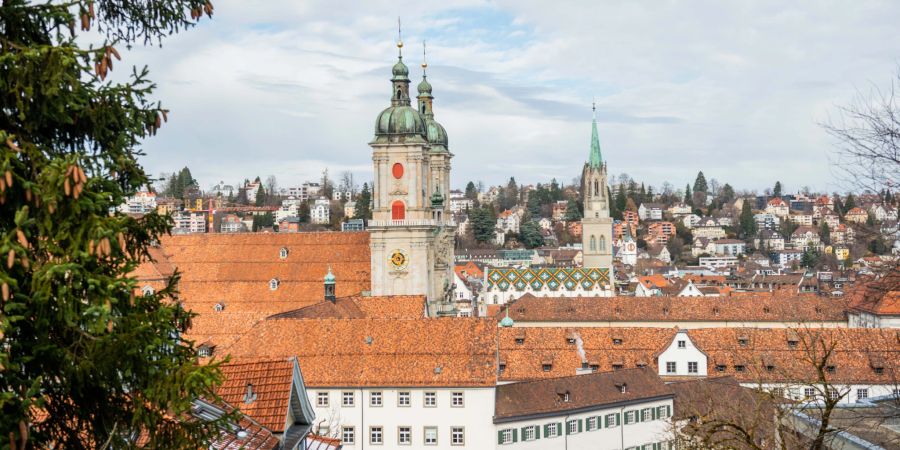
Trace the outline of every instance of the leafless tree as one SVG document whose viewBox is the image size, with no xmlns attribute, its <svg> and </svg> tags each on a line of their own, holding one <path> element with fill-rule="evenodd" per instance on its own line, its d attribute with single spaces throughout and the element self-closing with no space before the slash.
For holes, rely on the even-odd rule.
<svg viewBox="0 0 900 450">
<path fill-rule="evenodd" d="M 277 188 L 278 190 L 278 186 L 276 178 L 274 175 L 269 175 L 265 181 L 265 190 L 269 196 L 274 196 L 278 195 Z"/>
<path fill-rule="evenodd" d="M 896 186 L 900 172 L 900 98 L 897 91 L 900 90 L 900 69 L 886 90 L 873 86 L 867 93 L 859 91 L 850 105 L 838 108 L 837 116 L 822 124 L 823 128 L 836 140 L 836 148 L 831 154 L 832 164 L 838 177 L 852 190 L 878 192 L 885 188 L 890 189 Z"/>
</svg>

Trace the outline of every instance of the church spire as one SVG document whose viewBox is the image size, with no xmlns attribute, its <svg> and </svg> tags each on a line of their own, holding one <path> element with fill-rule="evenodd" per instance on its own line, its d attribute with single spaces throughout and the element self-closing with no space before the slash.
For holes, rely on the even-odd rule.
<svg viewBox="0 0 900 450">
<path fill-rule="evenodd" d="M 593 113 L 592 126 L 591 149 L 589 159 L 589 165 L 593 168 L 599 168 L 602 164 L 602 159 L 597 128 L 596 113 L 596 105 L 594 101 L 592 107 Z"/>
</svg>

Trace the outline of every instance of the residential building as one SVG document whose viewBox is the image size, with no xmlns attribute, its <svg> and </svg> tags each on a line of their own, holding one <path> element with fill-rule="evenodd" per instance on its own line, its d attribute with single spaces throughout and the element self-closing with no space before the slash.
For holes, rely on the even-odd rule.
<svg viewBox="0 0 900 450">
<path fill-rule="evenodd" d="M 772 214 L 780 218 L 784 218 L 788 216 L 790 212 L 788 204 L 780 198 L 776 197 L 769 200 L 766 205 L 765 212 L 769 214 Z"/>
<path fill-rule="evenodd" d="M 136 193 L 132 196 L 126 198 L 125 202 L 118 208 L 120 212 L 128 214 L 137 214 L 141 215 L 146 214 L 157 209 L 157 197 L 155 192 L 142 191 Z"/>
<path fill-rule="evenodd" d="M 849 293 L 850 303 L 848 311 L 849 326 L 860 328 L 900 328 L 900 292 L 897 288 L 898 275 L 894 272 L 887 275 L 883 278 L 865 281 L 853 287 Z"/>
<path fill-rule="evenodd" d="M 720 226 L 716 225 L 710 226 L 697 226 L 692 229 L 691 233 L 694 238 L 701 237 L 712 239 L 722 239 L 726 237 L 726 233 L 724 229 Z"/>
<path fill-rule="evenodd" d="M 777 229 L 780 224 L 781 220 L 778 216 L 770 213 L 758 213 L 754 215 L 754 220 L 756 223 L 758 229 Z"/>
<path fill-rule="evenodd" d="M 235 233 L 247 231 L 241 218 L 235 214 L 226 214 L 221 218 L 220 225 L 220 233 Z"/>
<path fill-rule="evenodd" d="M 185 210 L 183 211 L 175 212 L 172 216 L 174 223 L 172 230 L 172 234 L 206 233 L 208 230 L 208 216 L 207 211 L 189 211 Z"/>
<path fill-rule="evenodd" d="M 552 228 L 553 223 L 551 219 L 544 217 L 538 220 L 538 224 L 542 230 L 548 231 L 553 229 Z"/>
<path fill-rule="evenodd" d="M 898 213 L 897 208 L 890 205 L 874 204 L 870 209 L 874 217 L 877 222 L 894 221 L 898 221 Z"/>
<path fill-rule="evenodd" d="M 583 374 L 526 382 L 497 385 L 493 420 L 497 431 L 496 449 L 541 449 L 556 448 L 573 450 L 602 449 L 669 448 L 671 437 L 671 421 L 674 395 L 671 390 L 650 368 L 639 368 L 600 373 L 593 373 L 585 360 Z"/>
<path fill-rule="evenodd" d="M 738 258 L 735 256 L 701 256 L 698 263 L 700 266 L 705 267 L 712 269 L 722 268 L 736 266 L 738 263 Z"/>
<path fill-rule="evenodd" d="M 647 248 L 647 257 L 654 258 L 662 262 L 667 264 L 671 263 L 671 255 L 668 249 L 665 245 L 649 245 Z"/>
<path fill-rule="evenodd" d="M 354 201 L 347 201 L 344 205 L 344 212 L 343 210 L 344 217 L 352 218 L 355 215 L 356 211 L 356 202 Z"/>
<path fill-rule="evenodd" d="M 329 224 L 331 219 L 331 214 L 330 207 L 331 209 L 330 200 L 323 198 L 321 198 L 316 200 L 314 204 L 310 208 L 310 216 L 312 223 L 319 224 Z"/>
<path fill-rule="evenodd" d="M 821 251 L 824 247 L 821 242 L 817 229 L 806 226 L 800 226 L 791 234 L 791 244 L 793 249 L 805 251 L 811 250 L 816 251 Z"/>
<path fill-rule="evenodd" d="M 683 216 L 683 223 L 686 229 L 691 229 L 699 224 L 701 217 L 695 214 L 687 214 Z"/>
<path fill-rule="evenodd" d="M 300 232 L 301 226 L 300 219 L 297 217 L 287 217 L 277 222 L 278 226 L 278 232 L 283 233 L 293 233 Z"/>
<path fill-rule="evenodd" d="M 519 215 L 509 210 L 506 210 L 497 215 L 496 226 L 503 233 L 509 233 L 518 234 L 520 229 L 520 219 Z"/>
<path fill-rule="evenodd" d="M 783 236 L 779 232 L 769 229 L 761 229 L 754 241 L 754 245 L 757 249 L 769 251 L 784 250 L 785 246 L 785 241 Z"/>
<path fill-rule="evenodd" d="M 649 236 L 653 237 L 656 243 L 663 244 L 667 243 L 669 238 L 676 235 L 676 228 L 673 223 L 665 221 L 650 223 L 647 228 L 647 232 Z"/>
<path fill-rule="evenodd" d="M 348 219 L 341 223 L 341 231 L 346 232 L 361 231 L 365 231 L 365 221 L 362 219 Z"/>
<path fill-rule="evenodd" d="M 640 218 L 638 212 L 627 210 L 622 212 L 623 218 L 623 222 L 631 226 L 631 227 L 635 227 L 639 225 Z"/>
<path fill-rule="evenodd" d="M 565 219 L 567 208 L 568 210 L 568 200 L 559 200 L 551 205 L 551 209 L 552 219 L 555 221 L 561 221 Z"/>
<path fill-rule="evenodd" d="M 716 246 L 714 240 L 709 238 L 703 237 L 697 237 L 695 236 L 692 242 L 691 251 L 692 256 L 697 257 L 704 255 L 716 255 Z"/>
<path fill-rule="evenodd" d="M 669 214 L 676 218 L 687 215 L 692 214 L 692 210 L 691 206 L 681 202 L 674 204 L 668 208 Z"/>
<path fill-rule="evenodd" d="M 347 189 L 343 189 L 335 188 L 332 192 L 332 200 L 339 201 L 351 201 L 354 194 L 353 191 Z"/>
<path fill-rule="evenodd" d="M 736 239 L 719 239 L 714 242 L 716 248 L 715 255 L 737 256 L 745 254 L 746 244 L 744 241 Z"/>
<path fill-rule="evenodd" d="M 771 253 L 772 262 L 782 267 L 790 267 L 795 262 L 799 263 L 802 259 L 804 253 L 802 250 L 790 249 L 785 249 L 781 250 L 778 250 Z"/>
<path fill-rule="evenodd" d="M 215 197 L 220 196 L 225 198 L 232 197 L 237 195 L 237 190 L 234 186 L 224 183 L 224 181 L 220 181 L 220 182 L 210 188 L 206 193 L 211 196 Z"/>
<path fill-rule="evenodd" d="M 657 203 L 642 203 L 638 209 L 639 218 L 644 221 L 649 220 L 663 220 L 663 211 L 665 207 L 664 205 Z"/>
<path fill-rule="evenodd" d="M 792 222 L 802 226 L 812 226 L 814 222 L 813 221 L 813 214 L 792 214 L 787 218 Z"/>
<path fill-rule="evenodd" d="M 296 202 L 288 200 L 284 200 L 283 204 L 275 211 L 274 218 L 277 223 L 287 218 L 294 217 L 299 217 L 299 206 Z"/>
<path fill-rule="evenodd" d="M 294 197 L 301 201 L 307 201 L 317 197 L 321 192 L 322 187 L 320 183 L 312 182 L 305 182 L 299 186 L 296 186 L 287 188 L 286 193 L 289 196 Z"/>
<path fill-rule="evenodd" d="M 456 190 L 450 190 L 450 212 L 455 213 L 464 212 L 470 209 L 474 208 L 474 200 L 465 197 L 464 191 Z"/>
<path fill-rule="evenodd" d="M 868 213 L 862 208 L 858 207 L 854 207 L 845 213 L 844 218 L 846 220 L 849 222 L 858 223 L 865 223 L 868 218 Z"/>
</svg>

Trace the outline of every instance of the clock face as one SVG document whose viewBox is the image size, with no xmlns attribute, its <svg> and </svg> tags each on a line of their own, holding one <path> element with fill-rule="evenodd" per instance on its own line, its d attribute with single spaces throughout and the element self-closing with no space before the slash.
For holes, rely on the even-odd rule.
<svg viewBox="0 0 900 450">
<path fill-rule="evenodd" d="M 406 254 L 401 250 L 397 249 L 392 252 L 389 260 L 392 267 L 396 270 L 404 270 L 407 266 L 408 262 L 408 258 Z"/>
<path fill-rule="evenodd" d="M 627 248 L 629 251 L 633 251 L 635 249 L 635 245 L 633 243 L 629 243 L 627 246 Z"/>
</svg>

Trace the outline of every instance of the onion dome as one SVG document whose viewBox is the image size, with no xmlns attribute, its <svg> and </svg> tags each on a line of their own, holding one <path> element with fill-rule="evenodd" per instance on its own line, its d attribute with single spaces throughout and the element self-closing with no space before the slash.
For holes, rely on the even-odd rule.
<svg viewBox="0 0 900 450">
<path fill-rule="evenodd" d="M 324 278 L 324 282 L 327 284 L 335 284 L 336 279 L 331 270 L 331 269 L 330 265 L 328 268 L 328 272 Z"/>
<path fill-rule="evenodd" d="M 383 135 L 404 135 L 411 134 L 424 135 L 426 127 L 424 119 L 421 114 L 409 105 L 398 105 L 388 107 L 381 112 L 376 119 L 375 130 L 376 136 Z"/>
<path fill-rule="evenodd" d="M 409 73 L 409 68 L 402 62 L 402 56 L 398 58 L 398 62 L 393 66 L 392 71 L 393 76 L 391 81 L 409 81 L 408 77 Z"/>
<path fill-rule="evenodd" d="M 443 126 L 430 117 L 426 117 L 425 121 L 426 129 L 426 135 L 428 142 L 433 145 L 432 151 L 447 151 L 448 141 L 447 133 Z M 444 148 L 438 148 L 438 146 L 442 146 Z"/>
<path fill-rule="evenodd" d="M 432 92 L 432 88 L 431 84 L 427 81 L 427 77 L 423 75 L 422 81 L 418 84 L 417 89 L 421 97 L 426 95 L 430 97 Z"/>
<path fill-rule="evenodd" d="M 506 311 L 506 315 L 500 322 L 500 326 L 506 328 L 511 327 L 515 324 L 514 323 L 513 319 L 509 317 L 508 311 L 508 307 L 507 305 Z"/>
</svg>

